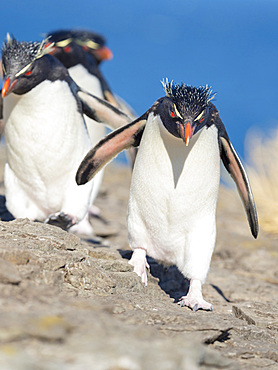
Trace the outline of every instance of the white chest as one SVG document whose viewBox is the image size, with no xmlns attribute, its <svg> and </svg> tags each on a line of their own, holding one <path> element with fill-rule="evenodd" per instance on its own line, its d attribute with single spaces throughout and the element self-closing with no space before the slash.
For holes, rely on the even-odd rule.
<svg viewBox="0 0 278 370">
<path fill-rule="evenodd" d="M 73 79 L 79 86 L 97 97 L 104 98 L 100 82 L 98 78 L 90 74 L 81 64 L 72 67 L 68 70 L 70 75 Z M 99 123 L 93 120 L 86 116 L 84 116 L 90 138 L 92 145 L 94 145 L 105 136 L 106 132 L 106 128 L 104 124 Z"/>
<path fill-rule="evenodd" d="M 4 101 L 4 113 L 7 160 L 14 172 L 20 174 L 24 177 L 29 173 L 30 177 L 35 176 L 45 171 L 45 176 L 53 175 L 61 169 L 65 172 L 67 167 L 72 168 L 73 162 L 77 167 L 77 162 L 90 146 L 89 139 L 87 135 L 82 115 L 77 111 L 77 103 L 67 83 L 62 81 L 56 81 L 54 84 L 49 81 L 45 81 L 21 97 L 11 93 Z"/>
<path fill-rule="evenodd" d="M 73 80 L 82 88 L 93 94 L 98 97 L 103 98 L 103 95 L 101 85 L 99 79 L 93 75 L 88 72 L 85 67 L 84 67 L 80 64 L 77 65 L 68 69 L 68 71 Z"/>
<path fill-rule="evenodd" d="M 131 243 L 138 243 L 137 247 L 147 248 L 148 253 L 155 258 L 176 263 L 177 253 L 182 253 L 186 245 L 190 245 L 192 233 L 213 234 L 215 221 L 215 212 L 218 193 L 220 174 L 220 160 L 217 131 L 216 127 L 205 128 L 192 137 L 188 148 L 181 139 L 176 138 L 167 132 L 158 116 L 150 115 L 141 142 L 132 177 L 128 215 L 128 224 Z M 208 225 L 207 230 L 202 229 L 200 225 Z"/>
<path fill-rule="evenodd" d="M 138 190 L 140 197 L 139 187 L 147 188 L 157 200 L 160 199 L 163 203 L 167 202 L 167 199 L 177 203 L 184 202 L 183 207 L 187 208 L 187 204 L 190 204 L 198 199 L 204 198 L 206 194 L 216 187 L 218 187 L 220 170 L 220 159 L 216 126 L 204 128 L 193 136 L 188 147 L 184 143 L 181 139 L 176 138 L 167 131 L 162 124 L 158 116 L 153 119 L 149 118 L 143 136 L 134 168 L 131 187 L 133 192 Z"/>
</svg>

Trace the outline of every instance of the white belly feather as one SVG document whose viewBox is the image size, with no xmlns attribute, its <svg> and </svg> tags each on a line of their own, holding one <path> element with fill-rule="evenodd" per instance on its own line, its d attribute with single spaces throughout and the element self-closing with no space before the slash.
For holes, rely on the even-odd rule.
<svg viewBox="0 0 278 370">
<path fill-rule="evenodd" d="M 5 136 L 6 140 L 7 160 L 5 171 L 5 184 L 8 209 L 17 217 L 27 217 L 31 219 L 43 220 L 51 213 L 61 211 L 65 212 L 80 219 L 84 216 L 89 203 L 92 184 L 79 187 L 75 184 L 75 174 L 79 164 L 85 154 L 91 146 L 86 130 L 82 116 L 77 110 L 77 103 L 72 94 L 67 83 L 62 81 L 53 82 L 45 81 L 29 92 L 20 96 L 11 94 L 4 99 Z"/>
<path fill-rule="evenodd" d="M 98 78 L 88 73 L 88 71 L 80 64 L 73 67 L 69 68 L 69 74 L 78 85 L 90 93 L 100 98 L 104 98 L 100 82 Z M 87 125 L 90 138 L 93 146 L 106 135 L 106 128 L 104 124 L 98 123 L 86 116 L 84 116 Z"/>
<path fill-rule="evenodd" d="M 148 119 L 138 152 L 133 172 L 128 213 L 128 220 L 129 240 L 132 248 L 145 248 L 150 256 L 166 262 L 176 264 L 186 277 L 204 280 L 208 271 L 211 256 L 215 241 L 215 212 L 218 195 L 220 172 L 220 159 L 216 127 L 205 128 L 192 137 L 188 148 L 181 139 L 176 138 L 165 129 L 159 117 L 151 114 Z"/>
<path fill-rule="evenodd" d="M 90 93 L 100 98 L 104 98 L 101 86 L 99 79 L 88 72 L 85 67 L 80 64 L 75 66 L 68 69 L 69 74 L 78 85 Z M 92 145 L 92 147 L 98 143 L 107 133 L 105 125 L 97 122 L 84 115 L 85 120 Z M 99 191 L 101 185 L 103 174 L 103 169 L 95 176 L 94 181 L 94 187 L 92 197 L 93 201 L 95 199 Z"/>
</svg>

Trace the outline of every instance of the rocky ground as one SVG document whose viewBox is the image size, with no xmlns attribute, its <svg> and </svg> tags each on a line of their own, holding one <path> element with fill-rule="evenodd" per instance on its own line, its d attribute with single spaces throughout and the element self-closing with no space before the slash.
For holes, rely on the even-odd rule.
<svg viewBox="0 0 278 370">
<path fill-rule="evenodd" d="M 106 172 L 102 189 L 97 204 L 101 211 L 101 218 L 91 220 L 97 236 L 91 240 L 85 240 L 54 227 L 21 219 L 0 224 L 0 370 L 23 370 L 98 369 L 102 370 L 181 369 L 278 369 L 278 240 L 261 232 L 257 240 L 252 239 L 241 204 L 234 192 L 221 189 L 218 210 L 218 237 L 209 275 L 203 290 L 204 297 L 215 306 L 215 312 L 194 311 L 177 305 L 176 301 L 186 290 L 186 285 L 181 275 L 174 266 L 165 267 L 150 259 L 149 285 L 145 289 L 128 263 L 131 253 L 127 244 L 125 219 L 130 177 L 130 171 L 125 167 L 110 165 Z"/>
</svg>

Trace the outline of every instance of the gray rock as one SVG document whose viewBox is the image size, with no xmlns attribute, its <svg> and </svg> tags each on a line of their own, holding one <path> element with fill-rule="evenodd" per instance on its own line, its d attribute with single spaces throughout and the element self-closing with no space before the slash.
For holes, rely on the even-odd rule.
<svg viewBox="0 0 278 370">
<path fill-rule="evenodd" d="M 149 287 L 144 287 L 128 263 L 131 253 L 128 247 L 125 222 L 129 179 L 129 170 L 112 167 L 106 172 L 103 190 L 96 204 L 101 208 L 103 221 L 91 219 L 93 225 L 106 239 L 83 240 L 53 226 L 30 222 L 24 219 L 0 223 L 0 369 L 23 370 L 29 369 L 58 370 L 98 369 L 102 370 L 135 369 L 234 369 L 277 368 L 278 319 L 277 268 L 277 242 L 267 235 L 261 235 L 257 242 L 251 239 L 245 217 L 232 195 L 224 194 L 225 202 L 221 201 L 221 191 L 218 212 L 218 237 L 209 275 L 203 290 L 205 298 L 214 304 L 215 312 L 192 311 L 176 304 L 178 298 L 186 292 L 187 284 L 175 266 L 164 266 L 150 258 Z"/>
<path fill-rule="evenodd" d="M 16 267 L 10 262 L 1 258 L 0 259 L 0 283 L 5 284 L 19 284 L 21 280 L 21 278 Z"/>
</svg>

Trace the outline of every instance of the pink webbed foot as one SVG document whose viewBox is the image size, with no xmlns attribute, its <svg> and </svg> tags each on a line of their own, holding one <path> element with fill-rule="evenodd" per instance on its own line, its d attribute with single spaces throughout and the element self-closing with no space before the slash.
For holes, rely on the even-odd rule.
<svg viewBox="0 0 278 370">
<path fill-rule="evenodd" d="M 150 269 L 149 268 L 149 264 L 147 263 L 146 256 L 146 250 L 141 248 L 136 248 L 133 253 L 131 258 L 128 263 L 134 266 L 134 271 L 140 278 L 141 276 L 141 280 L 145 287 L 146 285 L 147 287 L 147 280 L 148 282 L 146 268 Z"/>
<path fill-rule="evenodd" d="M 95 217 L 100 217 L 101 213 L 100 209 L 98 209 L 100 208 L 92 204 L 89 209 L 88 212 L 90 216 Z"/>
<path fill-rule="evenodd" d="M 93 228 L 89 220 L 89 218 L 88 213 L 80 222 L 73 225 L 69 230 L 70 232 L 75 234 L 87 236 L 88 237 L 93 236 L 94 232 L 93 233 Z"/>
<path fill-rule="evenodd" d="M 179 303 L 178 303 L 181 307 L 186 306 L 192 309 L 194 312 L 200 309 L 206 310 L 213 311 L 214 309 L 213 305 L 207 302 L 203 299 L 202 292 L 201 282 L 202 281 L 193 279 L 190 281 L 190 285 L 188 293 L 186 296 L 181 297 Z"/>
</svg>

